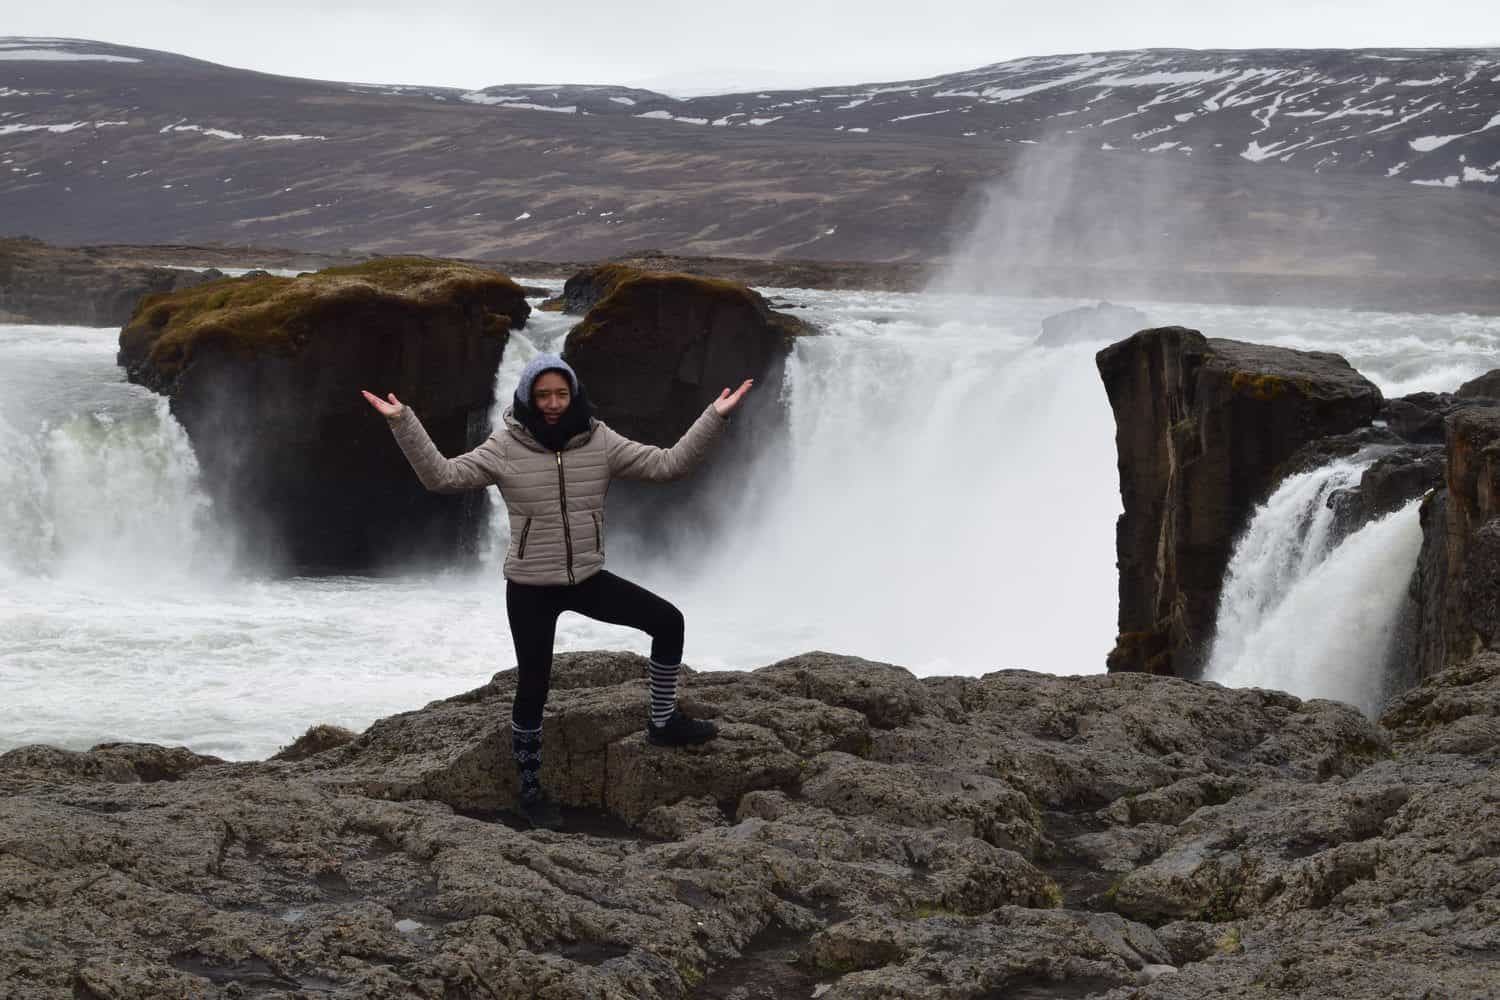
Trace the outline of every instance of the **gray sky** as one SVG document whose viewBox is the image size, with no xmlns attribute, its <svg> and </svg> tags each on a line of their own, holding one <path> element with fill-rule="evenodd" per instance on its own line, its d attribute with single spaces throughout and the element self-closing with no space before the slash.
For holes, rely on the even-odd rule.
<svg viewBox="0 0 1500 1000">
<path fill-rule="evenodd" d="M 503 4 L 488 0 L 260 0 L 241 4 L 178 0 L 48 0 L 42 3 L 8 4 L 0 28 L 6 34 L 80 37 L 167 50 L 230 65 L 308 78 L 471 87 L 523 82 L 637 84 L 681 91 L 864 82 L 914 78 L 1029 55 L 1144 47 L 1224 47 L 1500 46 L 1500 3 L 1463 0 L 1205 3 L 1201 0 L 1071 0 L 1065 3 L 1000 0 L 863 0 L 761 0 L 721 7 L 708 0 Z"/>
</svg>

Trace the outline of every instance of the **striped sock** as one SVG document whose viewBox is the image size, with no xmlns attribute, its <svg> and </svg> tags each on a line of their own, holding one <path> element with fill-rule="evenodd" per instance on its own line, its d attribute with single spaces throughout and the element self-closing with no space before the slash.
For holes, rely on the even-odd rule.
<svg viewBox="0 0 1500 1000">
<path fill-rule="evenodd" d="M 651 659 L 649 668 L 650 688 L 650 721 L 658 728 L 666 724 L 676 709 L 677 697 L 677 683 L 680 664 L 665 665 Z"/>
<path fill-rule="evenodd" d="M 534 730 L 523 729 L 512 722 L 512 752 L 520 777 L 520 797 L 524 799 L 535 798 L 540 792 L 539 770 L 541 765 L 542 729 L 540 725 Z"/>
</svg>

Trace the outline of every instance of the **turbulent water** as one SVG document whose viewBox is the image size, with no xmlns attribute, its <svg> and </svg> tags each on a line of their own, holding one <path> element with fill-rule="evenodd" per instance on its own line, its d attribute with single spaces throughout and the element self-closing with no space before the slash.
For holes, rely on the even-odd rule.
<svg viewBox="0 0 1500 1000">
<path fill-rule="evenodd" d="M 714 538 L 612 538 L 611 568 L 672 598 L 688 616 L 688 662 L 700 667 L 754 667 L 813 647 L 855 653 L 931 672 L 971 673 L 1016 666 L 1059 672 L 1097 672 L 1115 633 L 1114 520 L 1120 513 L 1111 416 L 1092 361 L 1098 343 L 1051 350 L 1031 346 L 1042 318 L 1078 302 L 773 290 L 826 332 L 799 342 L 778 392 L 787 415 L 785 445 L 707 492 L 729 526 Z M 265 756 L 317 721 L 361 727 L 378 717 L 474 686 L 513 663 L 497 565 L 506 525 L 497 517 L 482 570 L 384 578 L 259 579 L 236 572 L 236 539 L 215 525 L 185 436 L 153 393 L 124 383 L 114 361 L 116 330 L 0 325 L 0 748 L 35 741 L 78 747 L 107 739 L 154 740 L 235 758 Z M 1481 318 L 1136 303 L 1157 323 L 1183 323 L 1213 335 L 1340 352 L 1389 394 L 1448 388 L 1491 367 L 1500 324 Z M 1362 576 L 1405 556 L 1411 517 L 1402 513 L 1347 540 L 1296 585 L 1318 584 L 1315 600 L 1358 602 Z M 496 383 L 505 397 L 530 351 L 556 346 L 569 320 L 537 312 L 523 336 L 514 339 Z M 645 637 L 566 614 L 559 624 L 558 648 L 647 648 Z M 1264 662 L 1282 621 L 1304 631 L 1290 602 L 1262 607 L 1244 632 L 1245 662 Z M 1324 657 L 1357 670 L 1364 652 L 1329 649 Z M 1339 576 L 1357 538 L 1372 554 Z"/>
<path fill-rule="evenodd" d="M 1333 698 L 1354 704 L 1374 716 L 1387 694 L 1387 662 L 1422 541 L 1417 501 L 1341 539 L 1335 533 L 1335 515 L 1326 502 L 1335 491 L 1355 486 L 1376 456 L 1371 453 L 1288 478 L 1253 517 L 1230 562 L 1222 595 L 1206 678 L 1231 686 L 1276 688 L 1306 698 Z"/>
</svg>

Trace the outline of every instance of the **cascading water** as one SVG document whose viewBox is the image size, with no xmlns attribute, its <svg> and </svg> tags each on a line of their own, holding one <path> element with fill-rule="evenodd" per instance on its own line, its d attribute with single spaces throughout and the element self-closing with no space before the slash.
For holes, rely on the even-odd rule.
<svg viewBox="0 0 1500 1000">
<path fill-rule="evenodd" d="M 26 393 L 8 389 L 0 417 L 0 572 L 9 576 L 43 575 L 87 586 L 158 587 L 173 579 L 198 578 L 227 566 L 229 540 L 204 534 L 208 500 L 198 487 L 198 466 L 186 436 L 170 414 L 166 400 L 132 387 L 112 398 L 70 413 L 53 415 Z M 98 331 L 76 328 L 27 328 L 28 338 L 7 345 L 13 366 L 24 371 L 35 366 L 39 345 L 49 344 L 64 353 L 97 339 Z M 47 376 L 56 378 L 58 365 Z"/>
<path fill-rule="evenodd" d="M 676 553 L 670 566 L 652 566 L 648 577 L 682 596 L 694 636 L 739 633 L 740 642 L 707 642 L 709 648 L 765 649 L 757 659 L 815 646 L 898 662 L 920 673 L 970 673 L 1025 666 L 1065 673 L 1098 671 L 1113 635 L 1112 523 L 1120 508 L 1113 472 L 1113 421 L 1091 360 L 1098 344 L 1052 349 L 1031 346 L 1041 317 L 1060 308 L 1057 303 L 1004 304 L 978 299 L 867 295 L 864 309 L 818 312 L 832 297 L 812 298 L 811 316 L 824 332 L 798 340 L 782 387 L 789 439 L 743 477 L 727 477 L 739 495 L 718 498 L 729 512 L 722 537 L 702 540 L 703 554 Z"/>
<path fill-rule="evenodd" d="M 1354 486 L 1376 456 L 1365 454 L 1288 478 L 1256 513 L 1232 557 L 1223 588 L 1206 678 L 1229 686 L 1275 688 L 1306 698 L 1317 697 L 1347 701 L 1373 717 L 1388 693 L 1388 659 L 1422 541 L 1417 501 L 1338 540 L 1335 534 L 1335 516 L 1327 501 L 1335 491 Z"/>
<path fill-rule="evenodd" d="M 1119 508 L 1112 419 L 1092 361 L 1098 343 L 1044 351 L 1030 346 L 1041 319 L 1076 302 L 776 290 L 825 332 L 798 342 L 783 384 L 755 390 L 784 396 L 786 437 L 742 470 L 719 468 L 702 499 L 715 505 L 720 531 L 704 539 L 669 525 L 662 535 L 610 538 L 610 568 L 659 591 L 687 612 L 689 661 L 696 667 L 755 667 L 814 647 L 866 655 L 934 674 L 1022 666 L 1062 672 L 1101 669 L 1116 619 L 1113 522 Z M 232 545 L 204 528 L 204 500 L 183 435 L 154 394 L 124 382 L 115 361 L 117 330 L 0 325 L 0 749 L 32 741 L 80 748 L 105 739 L 149 740 L 233 758 L 265 756 L 315 722 L 362 728 L 375 718 L 476 686 L 514 663 L 496 558 L 506 542 L 504 514 L 496 503 L 489 560 L 478 569 L 369 578 L 259 579 L 232 572 Z M 1224 335 L 1339 351 L 1385 389 L 1445 389 L 1490 367 L 1498 339 L 1486 318 L 1141 304 L 1157 320 L 1178 320 Z M 537 312 L 505 353 L 496 419 L 532 349 L 556 349 L 572 318 Z M 648 648 L 645 637 L 566 614 L 558 624 L 558 649 Z M 1359 559 L 1352 537 L 1304 576 L 1297 592 L 1341 564 L 1386 581 L 1380 560 L 1396 550 L 1370 528 L 1382 556 Z M 1344 604 L 1318 589 L 1301 615 Z M 1267 623 L 1304 605 L 1289 598 L 1260 615 Z M 1267 650 L 1277 629 L 1265 625 L 1243 644 Z M 1410 511 L 1379 529 L 1415 533 Z"/>
</svg>

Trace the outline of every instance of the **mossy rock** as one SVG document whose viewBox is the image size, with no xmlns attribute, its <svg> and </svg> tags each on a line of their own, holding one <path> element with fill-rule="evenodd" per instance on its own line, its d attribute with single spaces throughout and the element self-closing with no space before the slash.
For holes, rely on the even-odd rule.
<svg viewBox="0 0 1500 1000">
<path fill-rule="evenodd" d="M 587 277 L 587 292 L 575 286 L 572 296 L 565 290 L 564 305 L 571 312 L 577 302 L 590 300 L 586 316 L 569 334 L 570 345 L 586 340 L 612 323 L 629 322 L 636 318 L 642 298 L 651 297 L 667 300 L 677 297 L 693 297 L 716 305 L 753 313 L 788 338 L 809 332 L 801 320 L 772 311 L 762 296 L 747 286 L 730 280 L 675 272 L 652 272 L 620 264 L 606 264 L 570 279 L 569 284 Z"/>
<path fill-rule="evenodd" d="M 416 257 L 389 257 L 350 266 L 336 267 L 292 278 L 267 275 L 215 280 L 189 289 L 145 296 L 120 334 L 120 362 L 134 373 L 145 369 L 148 384 L 169 385 L 204 345 L 214 344 L 248 356 L 268 351 L 295 354 L 322 330 L 353 315 L 428 314 L 453 310 L 469 316 L 477 309 L 481 332 L 500 337 L 523 325 L 530 311 L 522 288 L 503 274 L 466 264 Z"/>
</svg>

